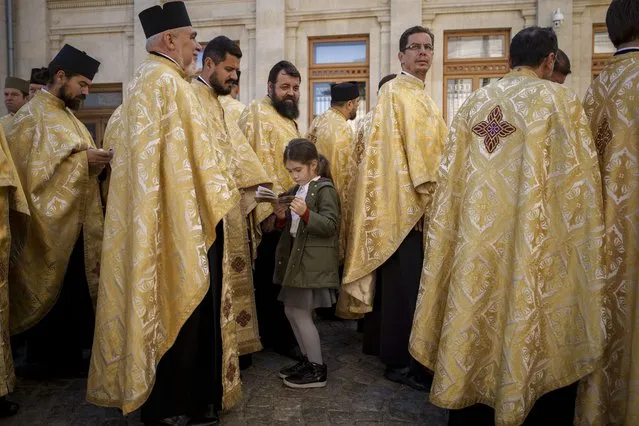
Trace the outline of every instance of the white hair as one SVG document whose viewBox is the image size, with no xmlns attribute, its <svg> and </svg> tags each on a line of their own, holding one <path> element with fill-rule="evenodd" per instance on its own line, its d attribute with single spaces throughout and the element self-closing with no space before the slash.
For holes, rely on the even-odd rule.
<svg viewBox="0 0 639 426">
<path fill-rule="evenodd" d="M 155 50 L 158 44 L 161 40 L 164 33 L 165 32 L 163 32 L 153 35 L 146 40 L 146 43 L 145 47 L 148 53 L 149 52 Z"/>
</svg>

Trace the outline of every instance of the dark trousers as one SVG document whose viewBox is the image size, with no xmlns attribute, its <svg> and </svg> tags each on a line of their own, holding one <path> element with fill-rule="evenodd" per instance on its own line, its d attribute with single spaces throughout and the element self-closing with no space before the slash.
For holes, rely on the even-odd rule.
<svg viewBox="0 0 639 426">
<path fill-rule="evenodd" d="M 207 294 L 182 327 L 174 344 L 161 359 L 157 369 L 155 384 L 149 397 L 141 409 L 142 421 L 146 423 L 155 423 L 165 418 L 181 415 L 198 416 L 206 412 L 208 407 L 212 406 L 217 410 L 221 409 L 222 391 L 222 343 L 220 323 L 222 280 L 223 245 L 223 229 L 220 222 L 216 229 L 217 239 L 208 252 L 208 257 L 210 272 L 210 285 Z"/>
<path fill-rule="evenodd" d="M 376 284 L 376 294 L 373 314 L 369 314 L 364 322 L 364 352 L 373 354 L 378 353 L 382 362 L 389 366 L 396 367 L 407 367 L 414 364 L 408 350 L 409 341 L 419 288 L 423 259 L 423 233 L 413 230 L 407 236 L 395 252 L 378 270 Z"/>
<path fill-rule="evenodd" d="M 290 324 L 284 312 L 284 304 L 277 299 L 282 286 L 273 284 L 273 279 L 275 264 L 275 253 L 281 232 L 275 231 L 270 233 L 265 233 L 258 249 L 258 253 L 255 265 L 254 277 L 255 295 L 260 337 L 265 348 L 271 348 L 279 352 L 286 352 L 298 345 Z"/>
<path fill-rule="evenodd" d="M 59 297 L 55 304 L 45 317 L 34 326 L 22 334 L 27 346 L 27 362 L 32 363 L 43 363 L 49 366 L 52 371 L 80 366 L 83 359 L 83 350 L 91 348 L 93 337 L 95 318 L 92 302 L 89 292 L 85 269 L 83 237 L 82 231 L 74 246 L 67 268 Z"/>
<path fill-rule="evenodd" d="M 575 408 L 575 403 L 577 394 L 578 382 L 566 387 L 547 393 L 537 400 L 523 424 L 525 426 L 572 426 Z M 477 426 L 495 426 L 494 418 L 495 412 L 492 408 L 482 404 L 477 404 L 460 410 L 450 410 L 448 426 L 464 426 L 468 425 Z"/>
</svg>

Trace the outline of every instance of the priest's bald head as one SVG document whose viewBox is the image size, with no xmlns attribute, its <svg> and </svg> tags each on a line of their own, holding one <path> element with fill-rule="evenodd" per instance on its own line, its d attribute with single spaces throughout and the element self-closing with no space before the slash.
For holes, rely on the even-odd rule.
<svg viewBox="0 0 639 426">
<path fill-rule="evenodd" d="M 167 56 L 172 59 L 189 75 L 195 75 L 197 70 L 197 57 L 202 48 L 200 44 L 196 41 L 197 33 L 193 28 L 187 11 L 184 2 L 180 1 L 167 2 L 163 6 L 154 6 L 144 10 L 138 15 L 147 39 L 146 49 L 149 53 L 154 52 Z"/>
</svg>

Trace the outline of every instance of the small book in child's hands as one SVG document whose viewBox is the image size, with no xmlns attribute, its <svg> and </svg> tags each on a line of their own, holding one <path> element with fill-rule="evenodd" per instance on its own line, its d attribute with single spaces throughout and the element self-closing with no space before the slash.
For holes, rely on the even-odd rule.
<svg viewBox="0 0 639 426">
<path fill-rule="evenodd" d="M 255 202 L 267 202 L 275 204 L 289 204 L 296 197 L 287 195 L 278 196 L 271 190 L 265 187 L 258 186 L 255 197 Z"/>
</svg>

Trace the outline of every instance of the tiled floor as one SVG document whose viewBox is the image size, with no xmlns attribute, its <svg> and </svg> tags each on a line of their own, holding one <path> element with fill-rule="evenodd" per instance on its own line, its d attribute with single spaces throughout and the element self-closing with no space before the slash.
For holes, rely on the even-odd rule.
<svg viewBox="0 0 639 426">
<path fill-rule="evenodd" d="M 447 424 L 447 412 L 427 403 L 427 395 L 383 379 L 383 367 L 377 358 L 361 354 L 361 334 L 355 331 L 355 323 L 343 321 L 320 321 L 318 324 L 323 341 L 324 357 L 329 369 L 328 385 L 323 389 L 294 390 L 284 387 L 277 375 L 278 370 L 292 362 L 288 359 L 271 352 L 263 352 L 254 355 L 252 367 L 242 372 L 244 387 L 244 397 L 241 403 L 222 416 L 222 425 L 325 424 L 346 424 L 350 425 L 379 424 L 414 424 L 438 426 Z M 85 379 L 46 382 L 19 381 L 16 391 L 10 399 L 22 404 L 18 416 L 0 421 L 3 426 L 46 425 L 141 425 L 138 412 L 124 419 L 116 409 L 105 409 L 88 404 L 85 399 Z"/>
</svg>

